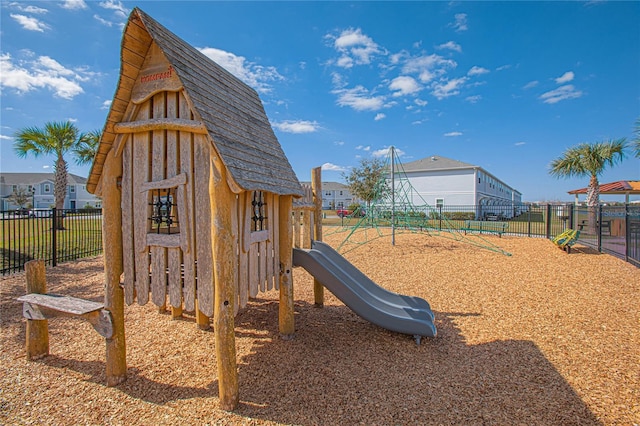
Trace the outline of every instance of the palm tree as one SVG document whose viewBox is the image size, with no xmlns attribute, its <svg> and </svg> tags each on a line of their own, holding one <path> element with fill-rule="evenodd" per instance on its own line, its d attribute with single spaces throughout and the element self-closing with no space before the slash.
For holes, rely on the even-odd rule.
<svg viewBox="0 0 640 426">
<path fill-rule="evenodd" d="M 79 142 L 77 148 L 73 150 L 76 157 L 76 164 L 80 165 L 89 163 L 93 161 L 102 135 L 101 130 L 93 130 L 93 131 L 81 134 L 79 137 Z"/>
<path fill-rule="evenodd" d="M 574 177 L 589 177 L 590 179 L 587 191 L 587 206 L 589 210 L 589 231 L 595 234 L 596 226 L 596 207 L 599 203 L 599 185 L 598 176 L 609 166 L 613 167 L 617 163 L 625 158 L 626 138 L 615 140 L 611 140 L 606 142 L 588 143 L 582 143 L 565 151 L 561 157 L 557 158 L 551 162 L 549 172 L 552 176 L 565 178 Z"/>
<path fill-rule="evenodd" d="M 54 166 L 55 180 L 54 188 L 55 206 L 60 212 L 63 208 L 66 195 L 68 168 L 68 164 L 65 158 L 66 154 L 71 153 L 75 155 L 80 163 L 89 161 L 87 151 L 93 146 L 94 153 L 98 143 L 94 141 L 97 132 L 80 135 L 78 128 L 70 122 L 47 122 L 43 128 L 35 127 L 28 127 L 15 132 L 15 138 L 14 149 L 17 155 L 24 158 L 31 154 L 35 157 L 42 155 L 55 155 L 56 159 Z M 56 228 L 63 229 L 62 216 L 61 214 L 56 222 Z"/>
</svg>

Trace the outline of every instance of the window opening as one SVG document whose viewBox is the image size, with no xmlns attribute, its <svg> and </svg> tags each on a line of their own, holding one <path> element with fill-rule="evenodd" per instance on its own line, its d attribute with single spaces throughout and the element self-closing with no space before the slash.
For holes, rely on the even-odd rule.
<svg viewBox="0 0 640 426">
<path fill-rule="evenodd" d="M 265 230 L 267 229 L 266 217 L 265 212 L 266 211 L 265 207 L 267 203 L 264 200 L 264 191 L 254 191 L 252 201 L 251 203 L 252 207 L 252 220 L 251 231 L 253 232 Z"/>
<path fill-rule="evenodd" d="M 179 227 L 179 222 L 176 214 L 177 210 L 175 187 L 166 189 L 157 189 L 150 191 L 151 195 L 152 216 L 149 219 L 151 223 L 151 229 L 153 233 L 162 234 L 176 234 L 180 232 Z"/>
</svg>

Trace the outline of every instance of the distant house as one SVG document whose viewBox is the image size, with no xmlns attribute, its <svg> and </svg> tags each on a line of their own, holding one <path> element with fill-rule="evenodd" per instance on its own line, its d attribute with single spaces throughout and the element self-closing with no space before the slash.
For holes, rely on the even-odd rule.
<svg viewBox="0 0 640 426">
<path fill-rule="evenodd" d="M 54 173 L 0 173 L 0 198 L 2 202 L 0 206 L 1 210 L 12 210 L 19 207 L 7 199 L 20 187 L 31 197 L 27 205 L 33 208 L 52 208 L 55 203 L 54 193 L 55 177 Z M 101 207 L 101 199 L 86 191 L 86 185 L 87 179 L 78 175 L 68 174 L 68 183 L 64 206 L 65 209 L 72 209 L 81 208 L 88 206 L 99 208 Z"/>
<path fill-rule="evenodd" d="M 518 213 L 518 209 L 522 202 L 522 194 L 498 178 L 479 166 L 439 156 L 434 155 L 419 160 L 403 164 L 402 166 L 407 178 L 414 190 L 410 196 L 413 204 L 417 206 L 427 204 L 432 207 L 469 205 L 478 206 L 492 206 L 491 211 L 501 213 L 509 217 Z"/>
<path fill-rule="evenodd" d="M 346 208 L 355 203 L 359 203 L 360 201 L 357 197 L 353 196 L 350 191 L 348 186 L 344 184 L 336 182 L 322 182 L 322 208 L 326 210 L 333 210 L 342 208 Z M 311 182 L 300 182 L 309 186 Z"/>
</svg>

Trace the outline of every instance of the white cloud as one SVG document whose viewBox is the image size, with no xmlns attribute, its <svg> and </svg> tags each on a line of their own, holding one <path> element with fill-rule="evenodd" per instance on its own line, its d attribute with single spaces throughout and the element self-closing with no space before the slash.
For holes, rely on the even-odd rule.
<svg viewBox="0 0 640 426">
<path fill-rule="evenodd" d="M 297 120 L 298 121 L 287 120 L 287 121 L 272 123 L 275 128 L 283 132 L 288 133 L 294 133 L 298 134 L 303 133 L 311 133 L 315 132 L 320 128 L 319 124 L 315 121 Z"/>
<path fill-rule="evenodd" d="M 325 163 L 321 166 L 321 170 L 328 171 L 344 172 L 348 170 L 348 168 L 346 167 L 340 166 L 330 163 Z"/>
<path fill-rule="evenodd" d="M 0 140 L 12 140 L 15 138 L 1 134 L 0 135 Z"/>
<path fill-rule="evenodd" d="M 43 32 L 51 27 L 41 21 L 35 18 L 19 14 L 10 14 L 11 18 L 12 18 L 21 25 L 23 29 L 31 31 Z"/>
<path fill-rule="evenodd" d="M 5 87 L 14 89 L 19 93 L 24 93 L 43 88 L 46 88 L 53 91 L 56 96 L 66 99 L 72 99 L 76 96 L 84 92 L 79 83 L 87 78 L 84 75 L 66 68 L 53 59 L 47 56 L 38 57 L 35 61 L 22 61 L 15 63 L 10 54 L 4 54 L 0 56 L 0 87 Z"/>
<path fill-rule="evenodd" d="M 362 150 L 367 152 L 370 151 L 371 147 L 369 146 L 358 145 L 355 149 L 358 150 Z"/>
<path fill-rule="evenodd" d="M 130 12 L 130 10 L 124 7 L 121 1 L 111 0 L 107 0 L 99 3 L 99 6 L 105 9 L 113 10 L 118 18 L 126 18 Z"/>
<path fill-rule="evenodd" d="M 390 153 L 391 147 L 386 147 L 381 149 L 373 151 L 371 155 L 376 158 L 386 157 L 386 156 L 390 155 Z M 406 153 L 400 149 L 396 147 L 394 150 L 395 154 L 399 157 L 404 156 Z"/>
<path fill-rule="evenodd" d="M 529 89 L 535 87 L 539 84 L 539 81 L 536 80 L 528 82 L 524 87 L 523 85 L 523 89 Z"/>
<path fill-rule="evenodd" d="M 11 6 L 16 6 L 17 9 L 23 12 L 28 13 L 37 14 L 41 14 L 48 13 L 48 10 L 46 9 L 34 6 L 26 6 L 24 7 L 19 4 L 15 3 L 12 3 Z"/>
<path fill-rule="evenodd" d="M 573 85 L 565 85 L 557 88 L 557 89 L 544 93 L 538 98 L 543 100 L 544 103 L 550 104 L 554 104 L 561 101 L 569 99 L 573 99 L 578 98 L 582 96 L 582 92 L 578 90 L 577 91 Z"/>
<path fill-rule="evenodd" d="M 379 121 L 387 117 L 386 116 L 384 113 L 378 113 L 374 118 L 375 121 Z"/>
<path fill-rule="evenodd" d="M 445 74 L 448 70 L 456 67 L 457 63 L 454 61 L 435 54 L 432 54 L 409 58 L 405 63 L 402 70 L 406 74 L 418 74 L 419 79 L 424 83 L 428 82 L 441 75 Z"/>
<path fill-rule="evenodd" d="M 341 53 L 341 57 L 338 61 L 337 65 L 343 67 L 348 68 L 356 64 L 370 64 L 374 55 L 385 53 L 369 36 L 362 33 L 361 28 L 355 29 L 351 28 L 341 32 L 339 36 L 328 36 L 328 38 L 334 38 L 334 48 Z"/>
<path fill-rule="evenodd" d="M 478 102 L 482 99 L 482 96 L 480 95 L 472 95 L 474 96 L 469 96 L 465 98 L 466 101 L 470 103 L 474 104 Z"/>
<path fill-rule="evenodd" d="M 496 67 L 496 71 L 501 71 L 509 69 L 513 66 L 509 64 L 501 66 L 497 68 Z"/>
<path fill-rule="evenodd" d="M 105 100 L 102 104 L 101 108 L 100 109 L 104 110 L 109 109 L 112 103 L 112 100 Z"/>
<path fill-rule="evenodd" d="M 453 132 L 449 132 L 444 134 L 443 136 L 448 137 L 455 137 L 463 135 L 463 133 L 462 132 L 454 131 Z"/>
<path fill-rule="evenodd" d="M 389 86 L 390 90 L 394 91 L 393 96 L 401 96 L 413 94 L 419 92 L 422 88 L 414 78 L 407 76 L 399 76 L 392 80 Z"/>
<path fill-rule="evenodd" d="M 447 49 L 455 51 L 461 54 L 462 50 L 462 49 L 460 45 L 452 41 L 448 41 L 448 42 L 442 44 L 436 47 L 439 49 Z"/>
<path fill-rule="evenodd" d="M 558 84 L 563 84 L 569 82 L 573 80 L 575 75 L 574 74 L 572 71 L 567 71 L 569 72 L 566 72 L 561 76 L 555 79 L 555 82 Z"/>
<path fill-rule="evenodd" d="M 336 141 L 335 140 L 334 145 L 341 146 L 342 146 L 346 143 L 343 141 Z"/>
<path fill-rule="evenodd" d="M 491 72 L 487 69 L 482 67 L 477 66 L 473 66 L 468 72 L 467 75 L 469 76 L 480 75 L 485 74 Z"/>
<path fill-rule="evenodd" d="M 459 94 L 460 92 L 459 90 L 463 84 L 468 80 L 465 76 L 460 78 L 454 79 L 442 82 L 438 82 L 433 85 L 433 89 L 432 94 L 440 100 L 445 98 Z"/>
<path fill-rule="evenodd" d="M 228 71 L 259 92 L 266 93 L 272 90 L 269 82 L 284 80 L 284 76 L 280 75 L 275 67 L 265 67 L 249 61 L 245 58 L 223 50 L 207 47 L 197 49 Z"/>
<path fill-rule="evenodd" d="M 526 142 L 522 141 L 518 142 L 517 142 L 513 145 L 517 146 L 521 146 L 526 144 Z"/>
<path fill-rule="evenodd" d="M 462 32 L 468 30 L 467 18 L 467 14 L 463 13 L 460 13 L 455 15 L 455 21 L 448 26 L 453 27 L 456 32 Z"/>
<path fill-rule="evenodd" d="M 103 18 L 97 14 L 95 14 L 94 13 L 93 18 L 103 25 L 107 27 L 113 27 L 116 23 Z"/>
<path fill-rule="evenodd" d="M 367 90 L 361 86 L 357 86 L 352 89 L 338 89 L 331 91 L 338 96 L 337 104 L 340 106 L 347 106 L 359 111 L 364 111 L 368 110 L 372 111 L 376 111 L 380 109 L 384 106 L 384 97 L 380 96 L 370 96 Z"/>
<path fill-rule="evenodd" d="M 419 99 L 415 99 L 414 102 L 417 105 L 422 107 L 427 105 L 428 103 L 428 101 Z"/>
<path fill-rule="evenodd" d="M 87 9 L 88 7 L 84 0 L 65 0 L 61 6 L 62 8 L 72 10 L 78 10 Z"/>
</svg>

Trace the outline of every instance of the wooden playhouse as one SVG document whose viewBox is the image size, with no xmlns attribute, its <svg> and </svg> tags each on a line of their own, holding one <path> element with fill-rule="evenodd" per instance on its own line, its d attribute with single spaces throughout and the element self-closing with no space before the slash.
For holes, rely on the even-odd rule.
<svg viewBox="0 0 640 426">
<path fill-rule="evenodd" d="M 122 40 L 120 78 L 87 185 L 88 190 L 103 198 L 105 265 L 105 307 L 113 317 L 113 336 L 107 340 L 107 379 L 110 386 L 126 379 L 124 304 L 152 302 L 159 307 L 169 306 L 176 316 L 183 310 L 197 312 L 199 324 L 206 325 L 213 316 L 221 408 L 232 409 L 238 404 L 238 390 L 234 327 L 234 314 L 260 291 L 280 288 L 280 334 L 290 335 L 294 332 L 291 263 L 293 197 L 302 197 L 303 191 L 271 127 L 257 92 L 252 89 L 136 7 L 130 15 Z"/>
</svg>

